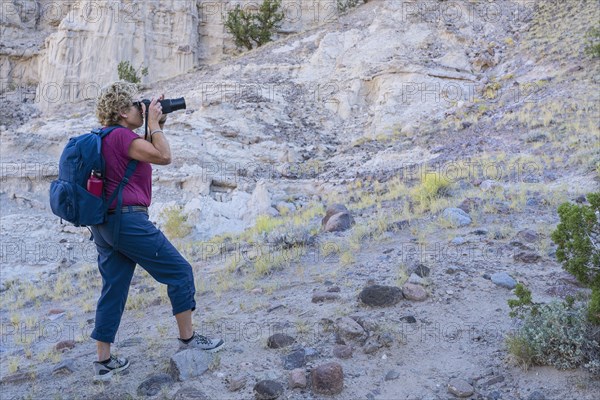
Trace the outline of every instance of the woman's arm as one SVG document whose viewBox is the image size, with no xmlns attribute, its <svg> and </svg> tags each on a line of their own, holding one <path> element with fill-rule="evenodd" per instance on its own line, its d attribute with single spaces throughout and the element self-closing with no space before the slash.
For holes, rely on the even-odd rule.
<svg viewBox="0 0 600 400">
<path fill-rule="evenodd" d="M 143 140 L 133 140 L 129 148 L 128 153 L 130 158 L 154 164 L 163 165 L 167 165 L 171 163 L 171 152 L 169 144 L 165 135 L 162 131 L 162 124 L 159 123 L 162 113 L 160 103 L 157 101 L 163 97 L 162 95 L 159 99 L 153 99 L 149 107 L 148 118 L 148 127 L 150 132 L 149 141 Z M 145 115 L 145 106 L 143 103 L 143 112 Z"/>
</svg>

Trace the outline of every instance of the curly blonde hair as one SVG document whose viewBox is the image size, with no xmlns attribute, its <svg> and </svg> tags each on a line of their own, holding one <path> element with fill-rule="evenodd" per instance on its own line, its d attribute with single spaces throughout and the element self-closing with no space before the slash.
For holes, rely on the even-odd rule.
<svg viewBox="0 0 600 400">
<path fill-rule="evenodd" d="M 96 115 L 100 123 L 104 126 L 108 126 L 117 124 L 121 118 L 120 113 L 128 109 L 131 105 L 138 93 L 137 85 L 133 83 L 122 81 L 117 81 L 102 88 L 100 94 L 97 99 L 96 108 Z"/>
</svg>

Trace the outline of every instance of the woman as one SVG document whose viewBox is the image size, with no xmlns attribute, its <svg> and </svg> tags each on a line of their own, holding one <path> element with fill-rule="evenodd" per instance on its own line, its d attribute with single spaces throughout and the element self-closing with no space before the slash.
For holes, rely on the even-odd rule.
<svg viewBox="0 0 600 400">
<path fill-rule="evenodd" d="M 98 361 L 94 362 L 95 375 L 93 380 L 108 380 L 114 374 L 128 368 L 130 362 L 125 358 L 118 358 L 110 354 L 110 346 L 114 341 L 125 305 L 130 284 L 136 264 L 140 265 L 156 280 L 168 286 L 168 294 L 179 331 L 180 348 L 195 348 L 212 352 L 220 350 L 224 344 L 222 340 L 207 338 L 193 331 L 191 313 L 195 309 L 193 272 L 190 265 L 148 218 L 147 208 L 151 203 L 152 164 L 165 165 L 171 163 L 171 151 L 165 134 L 162 129 L 167 115 L 162 115 L 160 101 L 164 96 L 152 99 L 147 113 L 149 133 L 147 141 L 132 131 L 143 126 L 146 107 L 144 103 L 136 101 L 137 89 L 135 84 L 124 82 L 116 82 L 102 89 L 97 104 L 96 112 L 99 122 L 104 126 L 121 125 L 103 139 L 102 154 L 106 163 L 105 178 L 105 198 L 109 198 L 123 178 L 130 160 L 139 160 L 133 174 L 123 189 L 121 215 L 115 214 L 116 200 L 109 207 L 108 222 L 91 227 L 98 254 L 98 265 L 103 281 L 103 287 L 97 306 L 95 324 L 91 337 L 97 341 Z M 117 217 L 120 224 L 116 247 L 114 228 Z"/>
</svg>

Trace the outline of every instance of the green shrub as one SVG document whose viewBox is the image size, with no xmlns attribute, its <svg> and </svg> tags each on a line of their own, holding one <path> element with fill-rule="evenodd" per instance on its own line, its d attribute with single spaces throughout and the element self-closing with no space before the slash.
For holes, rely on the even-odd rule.
<svg viewBox="0 0 600 400">
<path fill-rule="evenodd" d="M 587 42 L 585 48 L 585 53 L 594 57 L 600 57 L 600 27 L 592 27 L 587 31 L 586 36 Z"/>
<path fill-rule="evenodd" d="M 508 299 L 508 304 L 511 309 L 509 316 L 514 318 L 515 317 L 523 318 L 529 313 L 537 313 L 537 304 L 533 303 L 532 300 L 531 291 L 525 286 L 521 283 L 518 283 L 515 288 L 515 294 L 518 298 L 517 300 L 513 299 Z"/>
<path fill-rule="evenodd" d="M 120 61 L 117 67 L 118 75 L 119 79 L 136 84 L 141 82 L 141 76 L 148 76 L 148 67 L 143 67 L 143 63 L 137 70 L 127 61 Z"/>
<path fill-rule="evenodd" d="M 580 303 L 575 303 L 574 299 L 569 297 L 565 302 L 554 302 L 547 304 L 533 303 L 531 295 L 531 291 L 521 284 L 514 289 L 518 299 L 509 299 L 508 303 L 511 309 L 510 315 L 519 319 L 520 323 L 517 329 L 506 337 L 506 342 L 508 351 L 519 365 L 526 369 L 532 365 L 550 365 L 560 369 L 574 368 L 582 366 L 594 374 L 600 374 L 600 330 L 587 320 L 584 316 L 590 311 Z"/>
<path fill-rule="evenodd" d="M 560 222 L 551 237 L 558 247 L 556 253 L 557 259 L 563 264 L 563 268 L 576 277 L 579 282 L 592 289 L 593 294 L 589 305 L 588 318 L 596 324 L 600 323 L 600 269 L 600 193 L 592 193 L 587 196 L 590 206 L 564 203 L 559 206 L 558 211 Z"/>
<path fill-rule="evenodd" d="M 598 343 L 589 343 L 588 332 L 585 315 L 585 307 L 571 307 L 565 303 L 553 302 L 548 304 L 540 305 L 537 312 L 525 315 L 519 329 L 508 337 L 507 341 L 508 349 L 518 362 L 524 366 L 535 365 L 550 365 L 560 369 L 576 368 L 588 362 L 585 350 L 588 347 L 598 346 Z"/>
<path fill-rule="evenodd" d="M 244 47 L 251 51 L 255 43 L 257 48 L 270 41 L 273 34 L 280 25 L 284 17 L 283 13 L 278 11 L 281 7 L 281 0 L 264 0 L 256 13 L 243 11 L 239 4 L 233 11 L 228 12 L 226 20 L 224 24 L 228 32 L 233 35 L 236 46 L 240 47 Z"/>
</svg>

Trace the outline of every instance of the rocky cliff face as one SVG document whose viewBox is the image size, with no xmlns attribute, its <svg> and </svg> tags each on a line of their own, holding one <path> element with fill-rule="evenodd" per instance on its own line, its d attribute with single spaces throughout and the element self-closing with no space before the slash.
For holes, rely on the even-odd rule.
<svg viewBox="0 0 600 400">
<path fill-rule="evenodd" d="M 88 0 L 57 2 L 47 0 L 33 1 L 14 0 L 3 3 L 0 24 L 3 40 L 0 49 L 0 80 L 3 92 L 18 86 L 36 86 L 35 100 L 42 110 L 56 109 L 55 105 L 95 97 L 100 87 L 117 78 L 117 64 L 121 61 L 128 61 L 136 68 L 143 65 L 148 67 L 148 75 L 143 82 L 155 82 L 185 73 L 199 66 L 214 63 L 235 52 L 235 48 L 223 25 L 226 14 L 238 3 L 225 0 L 163 0 L 150 2 L 136 1 L 120 1 L 100 2 Z M 287 1 L 281 6 L 286 16 L 280 35 L 285 35 L 334 20 L 337 15 L 335 4 L 332 0 L 321 0 L 314 2 Z M 256 8 L 256 2 L 241 3 L 245 9 Z"/>
</svg>

